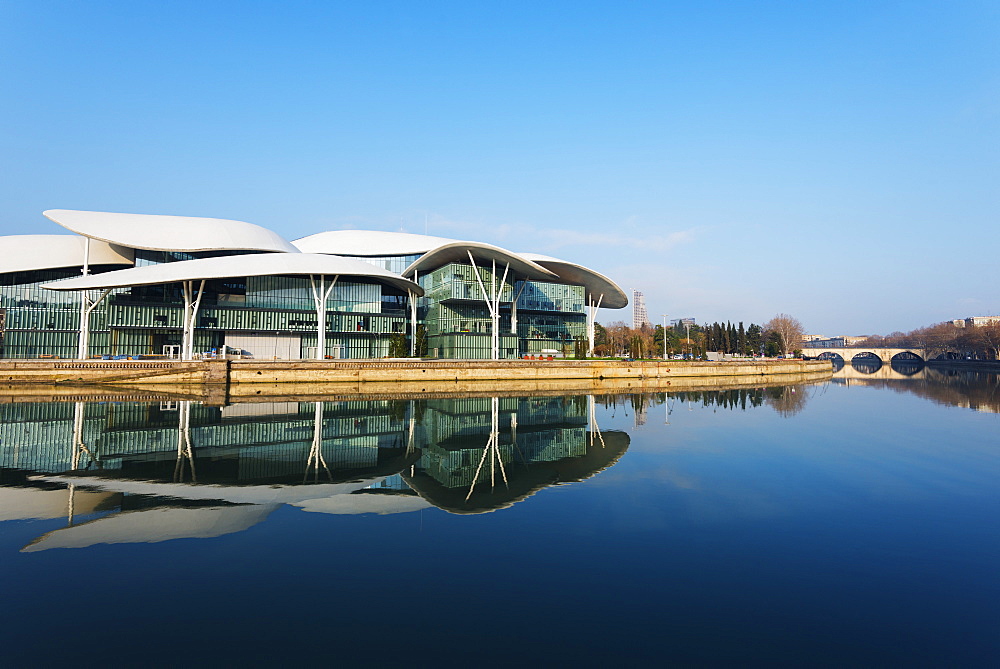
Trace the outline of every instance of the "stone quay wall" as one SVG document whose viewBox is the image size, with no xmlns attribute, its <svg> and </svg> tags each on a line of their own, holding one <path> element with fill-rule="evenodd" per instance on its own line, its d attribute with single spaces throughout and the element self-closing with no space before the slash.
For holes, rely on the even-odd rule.
<svg viewBox="0 0 1000 669">
<path fill-rule="evenodd" d="M 760 378 L 778 375 L 807 375 L 813 378 L 833 374 L 830 361 L 779 360 L 775 361 L 731 360 L 720 362 L 684 361 L 556 360 L 515 360 L 493 361 L 383 359 L 376 360 L 274 361 L 244 360 L 219 360 L 186 362 L 157 360 L 145 361 L 0 360 L 0 384 L 64 384 L 157 385 L 218 385 L 241 386 L 249 384 L 406 384 L 489 381 L 540 382 L 562 380 L 586 381 L 590 384 L 631 379 L 665 381 L 688 378 Z"/>
</svg>

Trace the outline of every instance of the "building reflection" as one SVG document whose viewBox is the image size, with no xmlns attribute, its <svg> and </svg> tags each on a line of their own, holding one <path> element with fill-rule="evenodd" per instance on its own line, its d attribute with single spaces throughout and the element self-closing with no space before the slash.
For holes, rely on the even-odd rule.
<svg viewBox="0 0 1000 669">
<path fill-rule="evenodd" d="M 285 504 L 309 512 L 340 514 L 409 512 L 433 506 L 455 513 L 480 513 L 507 507 L 550 485 L 582 480 L 615 463 L 628 447 L 628 436 L 621 432 L 602 432 L 596 422 L 594 398 L 584 397 L 482 398 L 265 403 L 213 407 L 187 401 L 152 403 L 17 403 L 0 406 L 0 520 L 65 518 L 66 525 L 41 536 L 23 549 L 27 551 L 108 543 L 165 541 L 173 538 L 219 536 L 245 530 Z"/>
</svg>

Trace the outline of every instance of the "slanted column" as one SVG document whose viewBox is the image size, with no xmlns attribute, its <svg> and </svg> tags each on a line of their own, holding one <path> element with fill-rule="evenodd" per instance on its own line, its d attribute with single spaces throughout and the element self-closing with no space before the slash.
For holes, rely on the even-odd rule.
<svg viewBox="0 0 1000 669">
<path fill-rule="evenodd" d="M 325 283 L 326 279 L 326 275 L 319 275 L 318 280 L 316 275 L 310 275 L 310 282 L 317 318 L 317 345 L 316 360 L 325 360 L 326 334 L 326 305 L 328 298 L 336 284 L 339 276 L 334 276 L 328 288 Z"/>
<path fill-rule="evenodd" d="M 588 357 L 593 357 L 594 353 L 595 337 L 595 327 L 597 310 L 598 310 L 603 299 L 603 294 L 600 295 L 595 306 L 592 295 L 588 294 L 587 319 L 588 351 Z"/>
<path fill-rule="evenodd" d="M 513 297 L 511 305 L 511 332 L 516 335 L 517 333 L 517 303 L 528 282 L 526 277 L 522 282 L 521 286 Z M 516 283 L 516 276 L 512 274 L 512 283 Z"/>
<path fill-rule="evenodd" d="M 187 280 L 182 283 L 182 288 L 184 303 L 184 310 L 182 344 L 182 360 L 188 361 L 193 360 L 194 336 L 196 319 L 205 286 L 206 280 L 202 279 L 197 291 L 194 290 L 194 280 Z"/>
<path fill-rule="evenodd" d="M 505 271 L 498 291 L 496 279 L 496 261 L 492 260 L 492 269 L 491 290 L 487 291 L 474 260 L 471 251 L 467 251 L 476 278 L 482 292 L 491 317 L 492 331 L 491 335 L 492 343 L 492 360 L 499 360 L 499 305 L 502 288 L 506 281 L 510 269 L 509 261 L 506 265 Z"/>
<path fill-rule="evenodd" d="M 178 420 L 177 453 L 173 479 L 173 483 L 183 483 L 185 477 L 184 472 L 186 460 L 191 476 L 191 482 L 197 483 L 196 469 L 190 430 L 191 406 L 191 401 L 179 401 L 178 406 Z"/>
</svg>

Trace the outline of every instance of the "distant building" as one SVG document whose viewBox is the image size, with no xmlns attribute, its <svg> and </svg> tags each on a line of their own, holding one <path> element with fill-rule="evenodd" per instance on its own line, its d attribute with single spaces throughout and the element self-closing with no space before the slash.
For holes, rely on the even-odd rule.
<svg viewBox="0 0 1000 669">
<path fill-rule="evenodd" d="M 682 318 L 671 321 L 671 324 L 675 327 L 693 326 L 696 325 L 696 318 Z"/>
<path fill-rule="evenodd" d="M 646 307 L 643 293 L 637 290 L 633 290 L 633 329 L 639 329 L 645 326 L 651 326 Z"/>
<path fill-rule="evenodd" d="M 1000 323 L 1000 316 L 979 316 L 977 317 L 970 317 L 965 319 L 964 322 L 965 326 L 970 327 L 978 327 Z"/>
<path fill-rule="evenodd" d="M 803 344 L 805 348 L 835 348 L 855 346 L 867 339 L 867 336 L 842 336 L 826 338 L 816 335 L 805 335 L 803 338 Z"/>
</svg>

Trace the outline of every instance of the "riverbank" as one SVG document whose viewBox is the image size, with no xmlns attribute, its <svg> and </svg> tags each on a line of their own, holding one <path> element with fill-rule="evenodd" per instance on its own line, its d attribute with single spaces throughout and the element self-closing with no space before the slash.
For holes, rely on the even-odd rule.
<svg viewBox="0 0 1000 669">
<path fill-rule="evenodd" d="M 9 385 L 27 384 L 176 385 L 213 385 L 234 386 L 264 384 L 287 384 L 427 383 L 479 381 L 495 382 L 571 380 L 593 382 L 627 379 L 652 379 L 669 380 L 687 378 L 764 377 L 774 375 L 832 373 L 832 365 L 827 361 L 781 360 L 743 360 L 719 362 L 685 361 L 558 360 L 550 361 L 514 360 L 396 360 L 258 361 L 254 360 L 166 361 L 122 361 L 0 360 L 0 382 Z"/>
<path fill-rule="evenodd" d="M 821 382 L 832 377 L 832 365 L 799 361 L 766 361 L 752 364 L 685 362 L 677 364 L 624 362 L 574 361 L 564 366 L 548 361 L 530 366 L 478 361 L 472 362 L 438 361 L 408 362 L 406 367 L 387 361 L 340 363 L 318 362 L 305 363 L 309 378 L 303 380 L 299 363 L 246 363 L 176 363 L 176 369 L 157 367 L 150 374 L 141 369 L 93 370 L 87 362 L 82 368 L 47 370 L 31 366 L 32 375 L 12 373 L 19 370 L 4 369 L 0 378 L 0 403 L 59 401 L 159 401 L 192 400 L 215 405 L 251 401 L 333 401 L 351 399 L 406 399 L 463 396 L 533 396 L 579 394 L 599 394 L 732 389 Z M 57 374 L 58 381 L 47 380 L 43 374 Z M 204 381 L 205 377 L 226 381 Z"/>
</svg>

